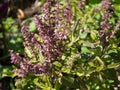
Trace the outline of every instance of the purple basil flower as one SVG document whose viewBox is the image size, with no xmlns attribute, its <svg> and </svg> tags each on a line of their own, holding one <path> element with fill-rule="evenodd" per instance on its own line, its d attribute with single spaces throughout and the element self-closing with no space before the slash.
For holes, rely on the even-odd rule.
<svg viewBox="0 0 120 90">
<path fill-rule="evenodd" d="M 19 53 L 16 53 L 12 51 L 14 50 L 9 50 L 9 51 L 11 55 L 11 63 L 18 64 L 20 64 L 21 60 L 22 62 L 22 57 L 19 56 Z"/>
<path fill-rule="evenodd" d="M 102 9 L 104 10 L 101 22 L 100 23 L 100 30 L 99 35 L 100 33 L 100 39 L 101 43 L 104 47 L 107 46 L 109 45 L 107 44 L 109 44 L 107 39 L 109 38 L 111 31 L 110 32 L 111 27 L 111 23 L 109 21 L 110 18 L 112 18 L 114 9 L 114 7 L 113 7 L 111 2 L 109 1 L 111 0 L 103 0 L 101 3 Z"/>
<path fill-rule="evenodd" d="M 110 0 L 102 0 L 101 4 L 103 9 L 110 10 L 110 11 L 114 11 L 114 8 Z"/>
<path fill-rule="evenodd" d="M 110 36 L 110 38 L 113 38 L 115 34 L 120 28 L 120 20 L 118 20 Z"/>
<path fill-rule="evenodd" d="M 28 26 L 23 26 L 21 30 L 24 41 L 23 43 L 24 47 L 28 49 L 28 50 L 29 51 L 25 52 L 24 57 L 20 57 L 18 53 L 13 53 L 13 51 L 10 51 L 11 55 L 11 59 L 13 63 L 18 64 L 19 67 L 20 68 L 14 71 L 19 74 L 20 77 L 23 77 L 29 74 L 30 73 L 36 74 L 51 73 L 52 71 L 52 63 L 57 60 L 61 60 L 61 56 L 64 52 L 65 48 L 64 49 L 65 42 L 68 38 L 67 37 L 67 30 L 69 30 L 69 27 L 67 26 L 70 26 L 72 17 L 71 10 L 71 5 L 67 5 L 65 9 L 62 10 L 58 7 L 61 5 L 54 2 L 52 5 L 53 1 L 49 0 L 45 3 L 43 11 L 44 16 L 42 17 L 40 17 L 37 15 L 34 16 L 34 21 L 37 27 L 37 34 L 41 41 L 36 37 L 34 33 L 30 32 Z M 41 53 L 44 58 L 43 62 L 40 62 L 39 59 Z M 33 58 L 34 60 L 35 58 L 36 62 L 32 63 Z M 54 7 L 54 9 L 53 10 L 50 8 Z M 30 57 L 28 54 L 26 53 L 30 53 Z"/>
<path fill-rule="evenodd" d="M 87 0 L 78 0 L 78 6 L 80 10 L 83 10 L 84 9 L 86 4 L 87 4 Z"/>
</svg>

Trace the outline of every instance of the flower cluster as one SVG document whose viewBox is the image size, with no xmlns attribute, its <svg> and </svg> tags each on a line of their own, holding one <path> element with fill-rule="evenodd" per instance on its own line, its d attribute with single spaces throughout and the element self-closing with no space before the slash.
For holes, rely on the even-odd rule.
<svg viewBox="0 0 120 90">
<path fill-rule="evenodd" d="M 11 62 L 19 66 L 19 69 L 16 69 L 15 71 L 18 75 L 19 77 L 23 77 L 27 75 L 29 73 L 39 74 L 47 72 L 46 71 L 46 67 L 45 63 L 43 64 L 42 65 L 37 62 L 33 64 L 29 61 L 29 58 L 25 56 L 23 59 L 19 54 L 20 53 L 16 53 L 12 51 L 14 50 L 10 50 L 11 58 Z"/>
<path fill-rule="evenodd" d="M 71 21 L 72 17 L 71 9 L 71 5 L 68 4 L 64 9 L 62 9 L 59 7 L 63 4 L 56 3 L 55 0 L 53 5 L 53 1 L 49 0 L 47 0 L 43 7 L 43 16 L 34 15 L 34 21 L 37 27 L 37 32 L 36 34 L 29 31 L 29 30 L 28 26 L 23 26 L 21 30 L 24 41 L 23 44 L 25 48 L 25 52 L 24 57 L 22 57 L 17 53 L 13 52 L 12 50 L 10 51 L 12 64 L 13 63 L 19 65 L 19 69 L 15 70 L 18 74 L 18 75 L 22 77 L 25 76 L 30 73 L 36 74 L 49 73 L 52 67 L 52 63 L 57 60 L 61 60 L 61 55 L 64 53 L 65 49 L 65 44 L 68 38 L 67 33 L 70 28 Z"/>
<path fill-rule="evenodd" d="M 104 11 L 101 22 L 100 23 L 100 34 L 101 38 L 100 39 L 103 46 L 107 46 L 108 44 L 107 38 L 108 39 L 110 35 L 111 23 L 109 21 L 110 18 L 112 18 L 114 10 L 114 8 L 111 2 L 109 1 L 111 0 L 103 0 L 101 3 L 102 8 Z"/>
<path fill-rule="evenodd" d="M 108 43 L 108 38 L 112 39 L 117 31 L 120 29 L 120 21 L 119 19 L 114 27 L 113 28 L 109 20 L 110 19 L 113 17 L 114 9 L 114 8 L 111 2 L 109 1 L 111 0 L 103 0 L 101 4 L 101 5 L 104 10 L 103 17 L 102 15 L 102 20 L 100 24 L 101 28 L 100 26 L 100 37 L 101 35 L 100 40 L 102 45 L 104 46 L 108 46 L 109 42 Z"/>
<path fill-rule="evenodd" d="M 78 8 L 79 6 L 80 10 L 83 10 L 84 9 L 86 4 L 87 4 L 88 1 L 86 0 L 79 0 L 78 3 Z"/>
<path fill-rule="evenodd" d="M 63 40 L 64 41 L 68 40 L 67 39 L 67 33 L 68 27 L 71 22 L 72 17 L 71 10 L 71 5 L 66 5 L 66 8 L 62 10 L 61 8 L 60 10 L 60 4 L 56 4 L 54 10 L 51 10 L 51 7 L 53 7 L 50 1 L 46 3 L 45 2 L 45 6 L 43 11 L 44 15 L 44 18 L 40 17 L 36 15 L 34 19 L 35 21 L 36 26 L 37 24 L 38 29 L 39 37 L 40 35 L 43 40 L 43 43 L 41 44 L 42 48 L 42 54 L 46 56 L 47 60 L 51 61 L 58 60 L 60 55 L 64 52 Z"/>
<path fill-rule="evenodd" d="M 110 38 L 113 38 L 115 34 L 120 28 L 120 20 L 118 20 L 110 36 Z"/>
</svg>

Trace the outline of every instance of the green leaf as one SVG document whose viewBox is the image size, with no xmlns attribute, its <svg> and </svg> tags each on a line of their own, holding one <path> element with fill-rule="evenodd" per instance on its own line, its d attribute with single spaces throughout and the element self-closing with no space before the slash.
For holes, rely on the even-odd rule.
<svg viewBox="0 0 120 90">
<path fill-rule="evenodd" d="M 108 65 L 107 68 L 110 68 L 108 69 L 113 68 L 118 68 L 116 67 L 120 66 L 120 62 L 118 63 L 116 63 Z"/>
<path fill-rule="evenodd" d="M 35 78 L 33 81 L 36 86 L 38 86 L 38 87 L 43 89 L 44 87 L 45 89 L 45 85 L 42 83 L 40 83 L 38 82 L 39 78 Z"/>
<path fill-rule="evenodd" d="M 70 73 L 70 71 L 71 69 L 64 66 L 63 65 L 62 70 L 64 73 Z"/>
<path fill-rule="evenodd" d="M 51 83 L 48 76 L 46 76 L 46 84 L 48 87 L 52 87 Z"/>
<path fill-rule="evenodd" d="M 59 62 L 57 61 L 56 60 L 53 64 L 58 67 L 61 67 L 63 65 Z"/>
<path fill-rule="evenodd" d="M 108 54 L 113 53 L 117 53 L 119 52 L 115 49 L 110 49 L 108 52 Z"/>
<path fill-rule="evenodd" d="M 97 73 L 98 72 L 104 69 L 104 66 L 100 66 L 96 68 Z"/>
<path fill-rule="evenodd" d="M 86 38 L 88 33 L 84 32 L 82 33 L 80 33 L 80 37 L 81 39 L 85 39 Z"/>
<path fill-rule="evenodd" d="M 86 74 L 77 72 L 76 75 L 80 77 L 85 75 Z"/>
<path fill-rule="evenodd" d="M 34 32 L 36 30 L 36 26 L 34 22 L 32 21 L 29 26 L 31 32 Z"/>
<path fill-rule="evenodd" d="M 85 42 L 83 42 L 83 46 L 86 47 L 95 48 L 95 45 L 94 44 L 87 41 Z"/>
<path fill-rule="evenodd" d="M 55 90 L 60 90 L 60 89 L 61 83 L 60 85 L 59 79 L 58 79 L 55 84 Z"/>
<path fill-rule="evenodd" d="M 96 33 L 93 31 L 91 31 L 90 36 L 92 40 L 95 40 L 96 38 Z"/>
<path fill-rule="evenodd" d="M 8 76 L 14 78 L 16 76 L 18 76 L 14 73 L 13 72 L 12 70 L 14 69 L 10 66 L 1 66 L 0 70 L 1 74 L 0 78 L 2 78 Z"/>
<path fill-rule="evenodd" d="M 73 87 L 74 79 L 73 77 L 69 76 L 63 76 L 62 79 L 62 85 L 64 85 L 69 87 Z"/>
<path fill-rule="evenodd" d="M 81 49 L 81 53 L 91 53 L 91 51 L 86 47 L 82 47 Z"/>
<path fill-rule="evenodd" d="M 32 57 L 32 53 L 31 52 L 28 48 L 29 47 L 25 47 L 25 51 L 29 58 L 30 57 L 31 58 Z"/>
</svg>

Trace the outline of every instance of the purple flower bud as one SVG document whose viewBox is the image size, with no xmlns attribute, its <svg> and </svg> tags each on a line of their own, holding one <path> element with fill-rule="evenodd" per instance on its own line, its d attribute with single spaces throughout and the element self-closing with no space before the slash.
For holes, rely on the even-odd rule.
<svg viewBox="0 0 120 90">
<path fill-rule="evenodd" d="M 49 0 L 45 3 L 43 12 L 44 16 L 42 17 L 40 17 L 37 15 L 34 16 L 34 21 L 37 27 L 37 33 L 36 33 L 40 39 L 43 41 L 38 40 L 34 33 L 30 32 L 28 26 L 23 26 L 21 30 L 24 41 L 23 44 L 26 50 L 27 47 L 27 50 L 24 55 L 24 57 L 20 57 L 19 54 L 15 53 L 14 54 L 12 50 L 11 53 L 11 60 L 16 64 L 18 64 L 19 68 L 19 69 L 15 71 L 22 76 L 22 77 L 28 75 L 26 74 L 32 73 L 36 75 L 37 74 L 50 73 L 52 70 L 53 62 L 57 60 L 61 60 L 61 56 L 64 52 L 65 48 L 64 49 L 65 42 L 68 38 L 67 34 L 67 30 L 69 30 L 69 27 L 67 26 L 70 26 L 72 19 L 71 9 L 71 5 L 67 5 L 65 9 L 61 10 L 60 11 L 59 5 L 53 5 L 56 3 L 52 4 L 53 3 Z M 45 59 L 42 63 L 38 60 L 42 58 L 40 58 L 40 55 L 41 53 L 44 58 Z M 50 9 L 54 6 L 55 9 Z M 33 60 L 35 60 L 35 63 L 32 63 Z M 20 61 L 21 59 L 21 63 Z"/>
<path fill-rule="evenodd" d="M 115 26 L 110 36 L 110 38 L 113 38 L 115 34 L 120 28 L 120 21 L 119 19 Z"/>
<path fill-rule="evenodd" d="M 109 21 L 110 17 L 111 19 L 113 15 L 114 8 L 111 3 L 110 0 L 103 0 L 101 3 L 101 5 L 104 11 L 103 14 L 102 19 L 100 23 L 100 33 L 99 31 L 100 36 L 100 40 L 102 45 L 104 46 L 108 46 L 108 40 L 107 40 L 110 36 L 111 30 L 110 32 L 111 27 L 111 23 Z"/>
<path fill-rule="evenodd" d="M 12 51 L 14 50 L 9 50 L 9 51 L 11 55 L 11 63 L 18 64 L 20 64 L 21 60 L 22 62 L 22 57 L 19 56 L 19 53 L 16 53 Z"/>
</svg>

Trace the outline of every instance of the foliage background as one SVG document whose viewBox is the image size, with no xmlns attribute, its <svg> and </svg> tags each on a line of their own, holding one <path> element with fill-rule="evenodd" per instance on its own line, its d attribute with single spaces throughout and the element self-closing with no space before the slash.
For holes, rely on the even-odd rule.
<svg viewBox="0 0 120 90">
<path fill-rule="evenodd" d="M 72 12 L 74 16 L 73 23 L 71 27 L 69 27 L 73 29 L 75 28 L 75 24 L 80 18 L 80 20 L 77 24 L 77 26 L 74 35 L 73 34 L 74 29 L 69 35 L 70 42 L 66 45 L 66 51 L 63 55 L 62 57 L 62 61 L 57 61 L 53 63 L 54 67 L 54 70 L 52 74 L 48 76 L 49 75 L 38 75 L 38 76 L 31 74 L 26 77 L 22 78 L 18 78 L 16 74 L 12 72 L 12 70 L 17 68 L 16 65 L 10 63 L 10 55 L 8 51 L 9 50 L 11 49 L 15 51 L 20 53 L 20 55 L 24 55 L 24 48 L 22 44 L 23 40 L 20 30 L 23 25 L 29 25 L 30 31 L 32 32 L 36 32 L 36 27 L 33 21 L 34 11 L 30 16 L 27 11 L 31 10 L 30 11 L 32 12 L 31 8 L 35 1 L 36 0 L 30 1 L 28 0 L 24 1 L 21 0 L 21 6 L 18 5 L 20 1 L 10 0 L 12 1 L 8 8 L 12 8 L 11 9 L 8 14 L 6 12 L 3 17 L 2 15 L 0 18 L 0 50 L 1 48 L 0 55 L 0 81 L 2 90 L 11 90 L 9 89 L 16 90 L 18 89 L 23 90 L 115 90 L 115 88 L 120 89 L 119 70 L 120 60 L 119 62 L 120 46 L 120 31 L 118 30 L 115 34 L 114 38 L 112 39 L 108 39 L 109 45 L 104 47 L 100 42 L 99 30 L 100 26 L 101 18 L 103 14 L 104 10 L 102 11 L 98 6 L 101 1 L 102 0 L 90 0 L 88 1 L 88 5 L 86 5 L 84 10 L 80 10 L 77 6 L 78 4 L 78 0 L 72 0 L 71 5 L 72 3 Z M 111 1 L 115 8 L 113 17 L 109 20 L 112 24 L 113 28 L 118 20 L 119 20 L 120 16 L 120 1 L 118 0 L 111 0 Z M 17 11 L 19 8 L 23 8 L 21 9 L 29 15 L 25 17 L 25 18 L 22 19 L 17 17 Z M 63 4 L 67 4 L 68 3 L 64 0 L 60 0 Z M 57 80 L 53 83 L 53 79 L 56 75 Z M 26 2 L 28 2 L 28 6 L 25 6 L 22 4 Z M 46 2 L 43 0 L 38 1 L 42 4 Z M 4 81 L 8 80 L 9 86 L 8 84 L 6 85 Z M 38 14 L 42 11 L 36 11 L 35 14 L 38 13 Z M 113 29 L 114 28 L 109 29 L 112 31 Z M 11 6 L 14 5 L 16 6 Z"/>
</svg>

